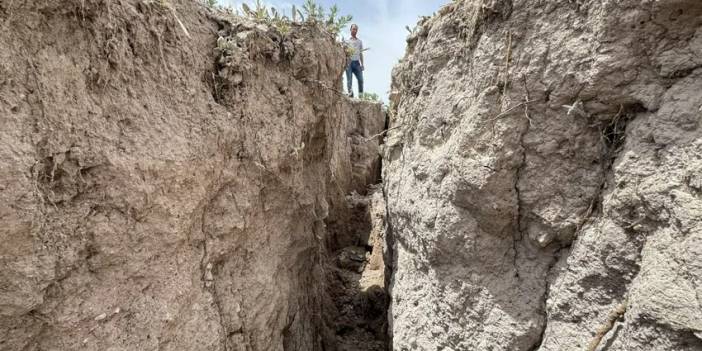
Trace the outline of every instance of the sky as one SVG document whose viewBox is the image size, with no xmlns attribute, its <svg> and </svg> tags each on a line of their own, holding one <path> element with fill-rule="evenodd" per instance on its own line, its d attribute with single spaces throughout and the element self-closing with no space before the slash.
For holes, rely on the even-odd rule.
<svg viewBox="0 0 702 351">
<path fill-rule="evenodd" d="M 420 16 L 429 16 L 451 0 L 316 0 L 327 9 L 334 4 L 338 6 L 342 15 L 353 15 L 353 22 L 359 25 L 358 38 L 363 41 L 364 48 L 371 48 L 364 53 L 365 71 L 364 70 L 365 92 L 378 94 L 383 100 L 387 102 L 387 95 L 390 89 L 391 73 L 392 68 L 404 54 L 408 32 L 406 26 L 413 28 L 417 22 Z M 289 14 L 293 4 L 300 8 L 304 0 L 265 0 L 263 2 Z M 241 4 L 242 0 L 217 0 L 222 6 L 237 6 Z M 351 37 L 347 28 L 341 34 L 346 38 Z M 358 88 L 354 79 L 354 92 Z M 253 0 L 243 1 L 250 5 Z"/>
</svg>

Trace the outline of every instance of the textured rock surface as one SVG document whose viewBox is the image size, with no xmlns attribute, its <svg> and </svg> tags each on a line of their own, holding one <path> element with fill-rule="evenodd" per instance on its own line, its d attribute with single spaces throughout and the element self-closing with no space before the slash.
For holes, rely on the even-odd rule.
<svg viewBox="0 0 702 351">
<path fill-rule="evenodd" d="M 361 189 L 378 178 L 377 142 L 364 140 L 382 129 L 385 119 L 379 105 L 347 101 L 334 91 L 343 68 L 344 52 L 329 36 L 307 27 L 296 28 L 285 38 L 265 27 L 219 19 L 192 1 L 168 1 L 164 7 L 157 1 L 0 1 L 0 10 L 0 186 L 0 350 L 309 350 L 334 349 L 334 314 L 323 267 L 330 243 L 344 240 L 345 232 L 326 230 L 325 221 L 338 223 L 347 207 L 346 195 Z"/>
<path fill-rule="evenodd" d="M 643 1 L 579 1 L 469 0 L 448 4 L 434 17 L 423 19 L 408 38 L 408 52 L 393 74 L 391 131 L 385 149 L 384 174 L 393 258 L 392 266 L 390 326 L 395 350 L 702 350 L 702 197 L 700 175 L 702 158 L 702 3 L 695 0 Z"/>
</svg>

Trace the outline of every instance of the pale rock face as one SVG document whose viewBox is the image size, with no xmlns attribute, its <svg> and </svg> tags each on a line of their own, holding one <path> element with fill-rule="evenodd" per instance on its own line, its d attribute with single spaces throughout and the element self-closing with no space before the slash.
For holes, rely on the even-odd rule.
<svg viewBox="0 0 702 351">
<path fill-rule="evenodd" d="M 168 1 L 164 7 L 157 1 L 4 1 L 0 3 L 0 121 L 0 350 L 317 350 L 334 348 L 334 313 L 328 294 L 322 263 L 328 254 L 328 242 L 344 239 L 345 232 L 330 233 L 325 223 L 338 218 L 347 206 L 346 196 L 378 180 L 378 139 L 365 140 L 383 129 L 385 116 L 378 104 L 348 101 L 336 91 L 344 63 L 344 50 L 328 35 L 310 27 L 298 26 L 285 38 L 269 27 L 222 18 L 194 1 Z M 186 36 L 174 14 L 188 31 Z"/>
<path fill-rule="evenodd" d="M 702 255 L 702 205 L 700 173 L 702 166 L 702 64 L 701 60 L 702 4 L 698 1 L 492 1 L 453 1 L 433 17 L 423 19 L 409 37 L 406 56 L 393 72 L 391 128 L 384 153 L 384 177 L 392 256 L 390 327 L 396 350 L 702 350 Z"/>
</svg>

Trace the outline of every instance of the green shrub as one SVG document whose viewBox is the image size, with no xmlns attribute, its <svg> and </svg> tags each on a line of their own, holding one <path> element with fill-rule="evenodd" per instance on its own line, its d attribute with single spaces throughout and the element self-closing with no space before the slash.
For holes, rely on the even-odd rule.
<svg viewBox="0 0 702 351">
<path fill-rule="evenodd" d="M 347 57 L 351 57 L 355 52 L 355 49 L 347 44 L 345 38 L 342 38 L 342 41 L 345 45 L 345 52 Z M 360 51 L 363 52 L 365 52 L 370 50 L 372 48 L 364 48 Z"/>
<path fill-rule="evenodd" d="M 360 94 L 359 97 L 361 100 L 369 101 L 378 102 L 380 101 L 378 94 L 372 93 L 365 93 Z"/>
<path fill-rule="evenodd" d="M 274 7 L 269 8 L 259 0 L 256 0 L 252 5 L 242 4 L 242 15 L 257 22 L 274 26 L 283 34 L 287 34 L 293 23 L 305 23 L 319 26 L 327 31 L 336 37 L 352 20 L 352 15 L 340 16 L 336 5 L 331 6 L 328 11 L 321 5 L 312 0 L 306 0 L 301 9 L 299 9 L 293 4 L 290 17 L 279 11 Z M 234 15 L 239 15 L 238 10 L 232 10 Z"/>
</svg>

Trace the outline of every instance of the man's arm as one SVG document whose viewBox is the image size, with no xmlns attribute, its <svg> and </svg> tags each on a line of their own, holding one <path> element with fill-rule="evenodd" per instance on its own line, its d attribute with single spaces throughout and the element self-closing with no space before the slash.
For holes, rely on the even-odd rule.
<svg viewBox="0 0 702 351">
<path fill-rule="evenodd" d="M 361 41 L 360 50 L 360 58 L 361 68 L 363 71 L 365 67 L 363 53 L 363 44 Z"/>
</svg>

